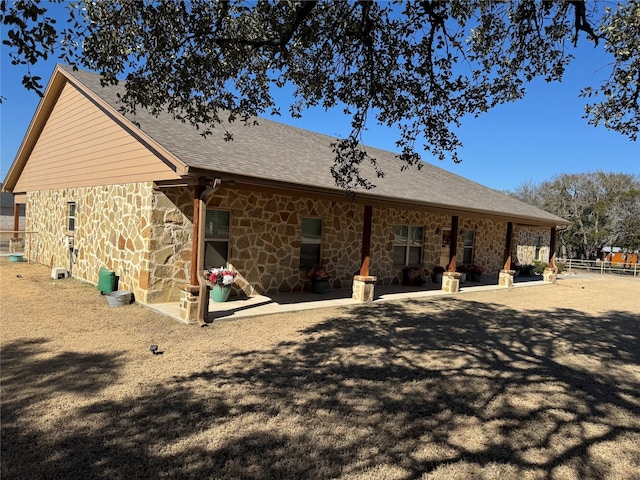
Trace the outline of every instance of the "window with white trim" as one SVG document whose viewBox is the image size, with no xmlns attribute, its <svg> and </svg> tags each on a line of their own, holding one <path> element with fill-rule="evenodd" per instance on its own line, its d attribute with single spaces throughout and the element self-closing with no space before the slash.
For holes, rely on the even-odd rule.
<svg viewBox="0 0 640 480">
<path fill-rule="evenodd" d="M 230 230 L 229 226 L 230 222 L 230 211 L 211 209 L 207 209 L 206 213 L 205 228 L 205 242 L 204 265 L 205 269 L 212 268 L 223 267 L 227 266 L 229 247 Z"/>
<path fill-rule="evenodd" d="M 392 251 L 394 265 L 408 266 L 411 265 L 417 266 L 422 264 L 422 257 L 424 230 L 424 226 L 400 225 L 396 225 L 394 228 L 393 253 Z"/>
<path fill-rule="evenodd" d="M 309 269 L 321 266 L 322 221 L 322 218 L 302 217 L 301 232 L 300 257 L 299 269 Z"/>
<path fill-rule="evenodd" d="M 76 219 L 76 203 L 74 202 L 68 202 L 67 217 L 67 228 L 68 232 L 73 232 L 75 231 Z"/>
</svg>

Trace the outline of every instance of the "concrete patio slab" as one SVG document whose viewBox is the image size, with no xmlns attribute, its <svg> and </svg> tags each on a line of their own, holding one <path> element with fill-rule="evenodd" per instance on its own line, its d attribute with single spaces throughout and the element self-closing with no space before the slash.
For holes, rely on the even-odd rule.
<svg viewBox="0 0 640 480">
<path fill-rule="evenodd" d="M 209 321 L 228 320 L 241 318 L 315 309 L 356 305 L 361 304 L 351 298 L 352 290 L 348 289 L 335 289 L 323 294 L 317 294 L 309 292 L 283 293 L 276 293 L 265 295 L 257 295 L 250 297 L 232 297 L 224 303 L 209 302 Z M 495 284 L 467 282 L 461 285 L 459 293 L 455 294 L 444 293 L 435 283 L 428 283 L 421 287 L 414 287 L 398 285 L 390 286 L 376 286 L 374 303 L 432 296 L 457 295 L 467 292 L 504 289 L 498 285 L 496 280 Z M 184 322 L 180 317 L 179 306 L 177 302 L 146 305 L 148 308 L 169 316 L 180 322 Z M 526 286 L 545 285 L 541 276 L 516 280 L 514 288 Z"/>
</svg>

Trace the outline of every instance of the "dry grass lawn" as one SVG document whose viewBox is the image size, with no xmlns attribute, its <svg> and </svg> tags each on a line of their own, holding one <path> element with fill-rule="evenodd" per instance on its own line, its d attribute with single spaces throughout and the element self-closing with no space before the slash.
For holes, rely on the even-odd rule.
<svg viewBox="0 0 640 480">
<path fill-rule="evenodd" d="M 640 479 L 640 279 L 612 277 L 569 278 L 551 285 L 419 299 L 216 322 L 205 328 L 183 325 L 137 305 L 110 309 L 94 287 L 72 280 L 52 281 L 43 265 L 9 264 L 0 266 L 2 335 L 1 344 L 2 415 L 1 474 L 3 479 L 52 478 L 77 479 L 183 478 L 514 479 Z M 149 344 L 157 343 L 163 355 L 151 355 Z"/>
</svg>

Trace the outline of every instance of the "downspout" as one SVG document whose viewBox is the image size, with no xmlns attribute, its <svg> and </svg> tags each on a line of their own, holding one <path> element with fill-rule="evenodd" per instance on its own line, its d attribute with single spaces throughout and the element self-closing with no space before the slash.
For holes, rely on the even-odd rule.
<svg viewBox="0 0 640 480">
<path fill-rule="evenodd" d="M 210 187 L 206 188 L 199 196 L 197 243 L 197 278 L 199 289 L 197 315 L 198 319 L 203 323 L 208 323 L 208 310 L 204 307 L 208 304 L 203 300 L 207 294 L 207 287 L 204 272 L 204 239 L 206 215 L 206 198 L 209 194 L 214 192 L 219 188 L 221 181 L 219 178 L 215 178 Z"/>
</svg>

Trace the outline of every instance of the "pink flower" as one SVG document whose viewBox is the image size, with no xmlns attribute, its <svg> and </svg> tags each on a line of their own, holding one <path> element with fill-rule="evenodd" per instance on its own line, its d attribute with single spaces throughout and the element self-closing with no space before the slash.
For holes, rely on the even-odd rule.
<svg viewBox="0 0 640 480">
<path fill-rule="evenodd" d="M 236 277 L 238 272 L 224 268 L 223 266 L 218 268 L 211 268 L 206 272 L 205 277 L 210 284 L 217 285 L 221 285 L 228 286 L 234 283 Z"/>
</svg>

